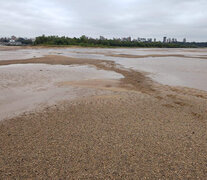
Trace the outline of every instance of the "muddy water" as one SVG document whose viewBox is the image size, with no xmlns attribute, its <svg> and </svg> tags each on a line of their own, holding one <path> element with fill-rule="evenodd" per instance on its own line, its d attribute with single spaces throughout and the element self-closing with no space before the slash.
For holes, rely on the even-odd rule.
<svg viewBox="0 0 207 180">
<path fill-rule="evenodd" d="M 122 48 L 118 49 L 84 48 L 70 48 L 66 49 L 62 48 L 52 48 L 50 49 L 28 49 L 9 51 L 0 51 L 0 60 L 25 59 L 36 57 L 39 57 L 47 55 L 61 55 L 78 58 L 99 59 L 107 60 L 111 60 L 116 62 L 122 65 L 127 68 L 132 68 L 140 71 L 144 71 L 149 73 L 149 77 L 158 82 L 164 84 L 168 85 L 189 87 L 207 91 L 207 84 L 206 80 L 207 72 L 207 49 L 157 49 L 159 48 L 151 49 L 153 48 L 145 49 L 127 49 Z M 144 58 L 130 58 L 126 56 L 129 55 L 149 56 Z M 110 55 L 127 55 L 124 57 L 115 57 Z M 152 57 L 158 55 L 166 55 L 166 57 Z M 187 57 L 179 57 L 181 55 Z M 171 57 L 173 55 L 178 57 Z"/>
<path fill-rule="evenodd" d="M 190 58 L 168 57 L 162 58 L 164 57 L 153 57 L 155 58 L 150 57 L 148 58 L 142 58 L 137 60 L 133 59 L 128 59 L 127 61 L 119 60 L 118 62 L 124 66 L 125 67 L 131 68 L 137 70 L 150 73 L 148 76 L 152 78 L 154 80 L 158 82 L 166 85 L 177 86 L 181 86 L 193 88 L 202 90 L 207 91 L 207 60 Z"/>
<path fill-rule="evenodd" d="M 106 49 L 100 48 L 49 48 L 51 49 L 46 48 L 43 48 L 39 49 L 29 49 L 5 50 L 1 50 L 0 48 L 0 60 L 8 60 L 21 59 L 25 59 L 37 57 L 41 57 L 47 55 L 61 55 L 79 58 L 89 58 L 96 59 L 113 60 L 117 60 L 117 58 L 108 56 L 109 55 L 113 54 L 117 55 L 121 54 L 128 55 L 141 55 L 139 56 L 148 55 L 183 55 L 193 57 L 206 57 L 207 59 L 207 49 L 168 49 L 150 48 L 144 49 L 140 48 L 138 49 L 120 48 L 110 49 L 104 48 Z"/>
<path fill-rule="evenodd" d="M 29 111 L 35 109 L 42 108 L 46 106 L 54 104 L 62 100 L 72 100 L 72 99 L 89 95 L 105 93 L 109 92 L 101 90 L 95 88 L 79 87 L 75 87 L 71 85 L 63 86 L 59 86 L 60 83 L 81 81 L 96 80 L 103 80 L 107 79 L 111 80 L 117 80 L 123 77 L 123 76 L 117 73 L 108 71 L 98 70 L 94 67 L 90 66 L 69 66 L 57 65 L 35 64 L 18 64 L 16 65 L 0 66 L 0 120 L 12 117 L 26 111 Z"/>
</svg>

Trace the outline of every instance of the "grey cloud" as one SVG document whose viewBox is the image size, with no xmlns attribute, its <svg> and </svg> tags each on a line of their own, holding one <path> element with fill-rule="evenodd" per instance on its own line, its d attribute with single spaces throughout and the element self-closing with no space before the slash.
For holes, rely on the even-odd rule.
<svg viewBox="0 0 207 180">
<path fill-rule="evenodd" d="M 9 1 L 0 0 L 1 5 L 0 12 L 0 36 L 8 36 L 12 35 L 33 37 L 41 34 L 54 35 L 79 36 L 83 34 L 94 37 L 101 35 L 108 37 L 131 36 L 135 38 L 140 36 L 145 37 L 155 37 L 160 39 L 164 36 L 181 38 L 185 37 L 191 41 L 207 41 L 206 31 L 207 32 L 207 0 L 133 0 L 43 0 L 7 0 Z"/>
</svg>

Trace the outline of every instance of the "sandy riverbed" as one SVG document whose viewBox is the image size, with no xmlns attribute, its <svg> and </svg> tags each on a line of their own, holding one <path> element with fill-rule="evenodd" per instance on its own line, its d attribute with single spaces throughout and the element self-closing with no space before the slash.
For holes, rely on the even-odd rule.
<svg viewBox="0 0 207 180">
<path fill-rule="evenodd" d="M 43 107 L 0 122 L 0 175 L 1 179 L 12 178 L 67 179 L 159 179 L 205 179 L 207 172 L 206 166 L 207 158 L 207 92 L 201 90 L 184 87 L 173 87 L 160 84 L 149 78 L 146 73 L 138 72 L 137 70 L 118 65 L 115 61 L 109 60 L 74 58 L 50 55 L 49 56 L 32 59 L 0 61 L 0 72 L 3 67 L 11 68 L 9 72 L 7 68 L 2 82 L 6 81 L 5 87 L 14 87 L 14 91 L 25 84 L 30 87 L 29 92 L 33 94 L 34 86 L 45 85 L 48 79 L 52 82 L 50 88 L 65 89 L 78 94 L 74 99 L 65 98 L 60 99 L 62 91 L 58 95 L 54 94 L 51 98 L 55 97 L 60 100 L 49 106 Z M 13 73 L 11 69 L 21 67 L 18 72 Z M 7 77 L 14 78 L 10 85 Z M 24 76 L 19 79 L 20 70 Z M 64 98 L 68 93 L 64 91 Z M 26 79 L 23 83 L 21 78 Z M 11 97 L 15 95 L 10 92 Z M 34 76 L 35 71 L 39 72 Z"/>
<path fill-rule="evenodd" d="M 48 48 L 34 47 L 36 48 L 29 47 L 25 48 L 18 48 L 10 47 L 7 50 L 6 48 L 0 49 L 0 61 L 7 60 L 18 60 L 33 58 L 38 58 L 43 57 L 49 55 L 58 55 L 75 58 L 113 61 L 121 65 L 126 68 L 140 71 L 148 73 L 148 76 L 157 82 L 166 85 L 179 86 L 193 88 L 207 91 L 206 75 L 207 73 L 207 49 L 165 49 L 149 48 L 145 49 L 131 48 L 116 48 L 112 49 L 96 48 L 57 48 L 59 47 Z"/>
</svg>

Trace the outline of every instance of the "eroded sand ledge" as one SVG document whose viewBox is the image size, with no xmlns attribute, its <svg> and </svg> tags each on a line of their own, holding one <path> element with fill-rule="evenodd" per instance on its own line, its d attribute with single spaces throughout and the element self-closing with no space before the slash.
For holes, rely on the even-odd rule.
<svg viewBox="0 0 207 180">
<path fill-rule="evenodd" d="M 121 68 L 111 61 L 101 61 L 71 58 L 59 56 L 46 56 L 48 57 L 25 60 L 7 61 L 1 61 L 0 65 L 16 64 L 23 63 L 40 63 L 69 65 L 76 64 L 93 65 L 100 69 L 114 71 L 123 75 L 125 78 L 121 79 L 120 83 L 111 83 L 109 87 L 102 83 L 81 82 L 72 85 L 81 86 L 89 86 L 92 88 L 107 88 L 110 92 L 109 94 L 97 95 L 88 97 L 80 98 L 70 102 L 63 102 L 57 105 L 46 108 L 41 112 L 37 112 L 26 114 L 0 123 L 0 145 L 1 149 L 0 158 L 0 175 L 1 179 L 18 177 L 19 178 L 75 178 L 73 179 L 101 178 L 105 179 L 110 178 L 136 179 L 145 177 L 150 179 L 163 178 L 186 179 L 205 178 L 207 174 L 206 166 L 207 156 L 206 132 L 207 128 L 207 92 L 185 88 L 177 88 L 168 86 L 164 86 L 153 82 L 142 73 L 135 71 Z"/>
</svg>

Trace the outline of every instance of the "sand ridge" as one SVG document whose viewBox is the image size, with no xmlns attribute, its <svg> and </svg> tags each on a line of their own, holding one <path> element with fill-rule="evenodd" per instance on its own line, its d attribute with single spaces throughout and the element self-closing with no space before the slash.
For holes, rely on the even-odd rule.
<svg viewBox="0 0 207 180">
<path fill-rule="evenodd" d="M 126 78 L 121 79 L 122 83 L 123 87 L 124 86 L 130 87 L 126 84 L 131 84 L 133 89 L 138 89 L 142 91 L 153 91 L 153 89 L 151 85 L 152 83 L 153 82 L 142 73 L 132 70 L 130 70 L 118 67 L 116 63 L 112 61 L 88 59 L 74 58 L 67 57 L 61 56 L 49 55 L 51 56 L 47 56 L 40 58 L 35 58 L 23 60 L 10 60 L 0 61 L 0 65 L 18 64 L 22 64 L 37 63 L 57 65 L 57 64 L 66 65 L 93 65 L 96 67 L 100 69 L 112 71 L 121 74 Z"/>
</svg>

